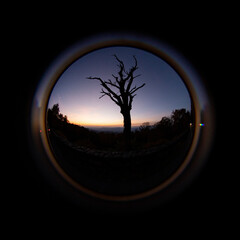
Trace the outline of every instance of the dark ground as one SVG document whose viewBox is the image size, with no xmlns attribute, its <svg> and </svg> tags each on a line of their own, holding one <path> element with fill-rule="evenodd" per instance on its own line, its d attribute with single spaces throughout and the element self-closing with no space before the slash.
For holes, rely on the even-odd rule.
<svg viewBox="0 0 240 240">
<path fill-rule="evenodd" d="M 96 192 L 111 195 L 131 195 L 141 193 L 157 186 L 163 182 L 174 173 L 181 164 L 187 153 L 191 143 L 191 137 L 190 132 L 187 132 L 179 139 L 168 145 L 160 146 L 152 152 L 148 153 L 147 151 L 139 156 L 135 150 L 128 153 L 123 153 L 122 156 L 113 157 L 114 154 L 110 153 L 108 157 L 90 154 L 90 153 L 77 150 L 69 146 L 59 137 L 52 133 L 49 135 L 52 148 L 56 156 L 57 161 L 64 171 L 77 182 L 81 185 Z"/>
</svg>

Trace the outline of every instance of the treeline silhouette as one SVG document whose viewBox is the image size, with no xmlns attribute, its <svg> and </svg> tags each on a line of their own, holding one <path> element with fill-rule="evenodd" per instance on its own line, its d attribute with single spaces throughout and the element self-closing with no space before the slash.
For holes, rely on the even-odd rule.
<svg viewBox="0 0 240 240">
<path fill-rule="evenodd" d="M 125 145 L 123 133 L 111 132 L 99 132 L 77 125 L 73 124 L 68 121 L 67 116 L 60 113 L 59 104 L 54 104 L 52 108 L 48 109 L 47 116 L 47 123 L 50 130 L 50 135 L 52 131 L 59 136 L 65 138 L 73 144 L 90 148 L 95 149 L 107 150 L 120 151 L 125 149 Z M 173 111 L 170 117 L 164 117 L 158 122 L 151 126 L 149 122 L 143 123 L 138 129 L 131 133 L 131 149 L 135 150 L 147 148 L 167 143 L 171 141 L 190 130 L 190 124 L 192 121 L 192 117 L 190 112 L 183 108 L 184 109 L 177 109 Z"/>
</svg>

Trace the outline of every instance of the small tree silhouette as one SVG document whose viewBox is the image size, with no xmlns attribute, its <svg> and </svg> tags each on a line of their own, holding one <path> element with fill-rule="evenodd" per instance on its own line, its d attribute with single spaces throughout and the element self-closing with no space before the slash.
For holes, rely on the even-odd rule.
<svg viewBox="0 0 240 240">
<path fill-rule="evenodd" d="M 137 60 L 135 56 L 133 56 L 135 63 L 127 72 L 124 64 L 116 55 L 113 55 L 117 61 L 119 69 L 118 76 L 112 75 L 115 80 L 114 82 L 110 79 L 107 81 L 102 80 L 100 77 L 87 77 L 87 79 L 92 79 L 100 81 L 100 85 L 103 87 L 101 91 L 103 95 L 99 97 L 101 98 L 107 96 L 117 105 L 120 107 L 120 112 L 123 116 L 124 129 L 123 133 L 124 133 L 126 145 L 129 146 L 130 142 L 131 130 L 131 117 L 130 112 L 132 108 L 132 104 L 133 100 L 136 95 L 136 91 L 143 87 L 145 83 L 139 86 L 132 87 L 133 80 L 141 75 L 133 75 L 138 68 L 137 64 L 138 64 Z M 115 92 L 112 87 L 116 89 Z"/>
</svg>

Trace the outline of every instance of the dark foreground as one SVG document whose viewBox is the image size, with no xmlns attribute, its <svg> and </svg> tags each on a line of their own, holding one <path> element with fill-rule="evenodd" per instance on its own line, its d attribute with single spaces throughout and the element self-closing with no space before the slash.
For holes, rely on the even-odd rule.
<svg viewBox="0 0 240 240">
<path fill-rule="evenodd" d="M 181 136 L 181 137 L 167 145 L 162 145 L 146 151 L 119 152 L 96 152 L 93 150 L 89 151 L 75 148 L 59 137 L 52 133 L 49 136 L 50 142 L 58 163 L 69 176 L 84 187 L 99 193 L 110 195 L 118 195 L 118 196 L 138 194 L 151 189 L 159 185 L 172 175 L 176 171 L 183 161 L 190 147 L 192 138 L 189 130 Z"/>
</svg>

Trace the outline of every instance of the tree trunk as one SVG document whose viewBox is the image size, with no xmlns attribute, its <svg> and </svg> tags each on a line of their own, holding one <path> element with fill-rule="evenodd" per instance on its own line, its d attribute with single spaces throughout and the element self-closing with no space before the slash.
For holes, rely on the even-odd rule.
<svg viewBox="0 0 240 240">
<path fill-rule="evenodd" d="M 123 135 L 124 133 L 125 146 L 126 150 L 128 150 L 132 147 L 130 146 L 131 140 L 131 119 L 130 110 L 129 110 L 122 112 L 122 113 L 124 120 L 124 126 Z"/>
</svg>

